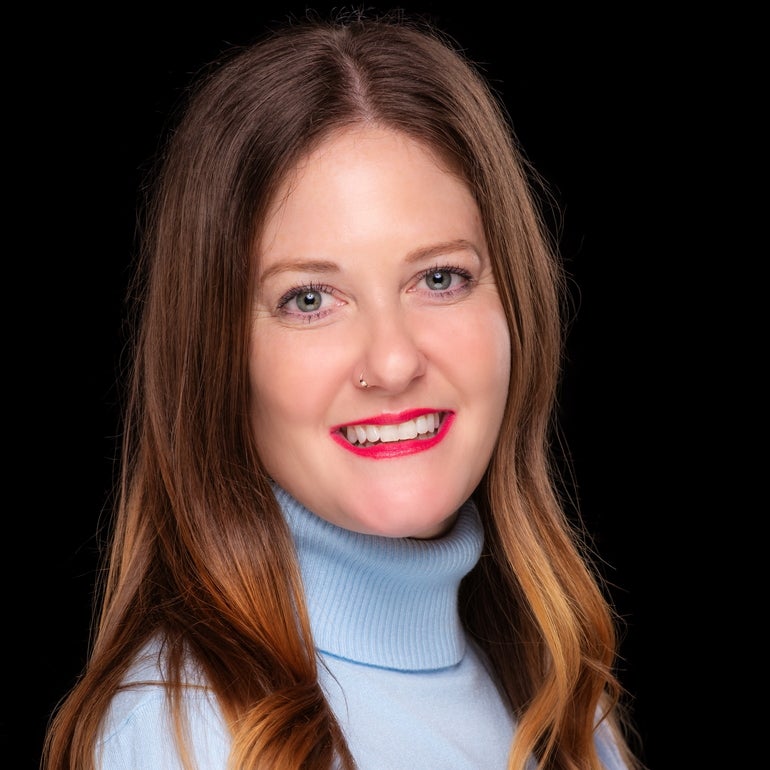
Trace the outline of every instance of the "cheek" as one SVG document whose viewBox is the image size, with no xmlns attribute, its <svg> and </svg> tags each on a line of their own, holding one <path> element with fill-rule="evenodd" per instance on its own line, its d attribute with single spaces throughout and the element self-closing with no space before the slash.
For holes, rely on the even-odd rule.
<svg viewBox="0 0 770 770">
<path fill-rule="evenodd" d="M 300 386 L 299 379 L 293 374 L 293 364 L 290 353 L 286 351 L 282 353 L 266 333 L 256 330 L 251 344 L 249 350 L 249 375 L 251 403 L 251 420 L 258 446 L 263 450 L 265 446 L 270 446 L 271 431 L 280 429 L 281 425 L 290 416 L 289 407 L 292 403 L 304 403 L 298 398 Z"/>
<path fill-rule="evenodd" d="M 252 423 L 257 432 L 257 444 L 267 431 L 287 430 L 294 425 L 310 426 L 323 420 L 323 416 L 332 397 L 339 390 L 338 373 L 340 366 L 333 356 L 329 355 L 329 346 L 305 333 L 287 335 L 273 330 L 257 328 L 249 349 L 249 373 Z"/>
<path fill-rule="evenodd" d="M 500 304 L 481 308 L 467 314 L 447 331 L 445 347 L 446 351 L 445 360 L 466 383 L 470 392 L 493 401 L 487 405 L 495 410 L 501 410 L 507 396 L 510 375 L 511 359 L 509 330 Z"/>
<path fill-rule="evenodd" d="M 479 390 L 486 393 L 489 400 L 489 408 L 496 420 L 501 420 L 508 394 L 510 378 L 511 359 L 510 346 L 510 339 L 506 321 L 501 311 L 499 316 L 491 316 L 483 328 L 479 330 L 480 337 L 485 340 L 484 344 L 478 346 L 480 351 L 474 362 L 479 372 Z"/>
</svg>

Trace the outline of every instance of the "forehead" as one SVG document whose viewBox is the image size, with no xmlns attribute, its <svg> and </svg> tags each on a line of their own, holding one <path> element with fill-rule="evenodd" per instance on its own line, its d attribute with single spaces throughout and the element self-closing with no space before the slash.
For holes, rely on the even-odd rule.
<svg viewBox="0 0 770 770">
<path fill-rule="evenodd" d="M 378 127 L 357 126 L 329 135 L 302 158 L 285 178 L 269 207 L 259 247 L 262 260 L 294 243 L 313 241 L 320 246 L 376 239 L 434 238 L 440 241 L 475 238 L 480 228 L 480 216 L 470 189 L 431 148 L 403 133 Z"/>
</svg>

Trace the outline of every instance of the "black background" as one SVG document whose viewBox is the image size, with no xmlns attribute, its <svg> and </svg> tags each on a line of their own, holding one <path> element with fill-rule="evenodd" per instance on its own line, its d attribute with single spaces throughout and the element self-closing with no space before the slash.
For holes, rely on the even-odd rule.
<svg viewBox="0 0 770 770">
<path fill-rule="evenodd" d="M 438 3 L 404 3 L 402 7 L 427 14 L 461 42 L 502 93 L 524 150 L 550 184 L 562 213 L 560 244 L 572 281 L 578 310 L 570 332 L 561 413 L 572 455 L 583 515 L 594 535 L 613 598 L 627 626 L 619 675 L 631 693 L 648 764 L 655 770 L 670 767 L 673 702 L 670 682 L 682 659 L 673 641 L 680 589 L 671 583 L 669 534 L 686 490 L 672 482 L 680 468 L 669 404 L 681 396 L 676 373 L 682 332 L 673 284 L 686 267 L 678 195 L 684 174 L 673 159 L 682 147 L 681 120 L 704 62 L 679 63 L 680 29 L 671 17 L 658 14 L 616 16 L 545 4 L 501 12 L 484 2 L 451 10 Z M 73 682 L 85 660 L 97 550 L 96 529 L 111 486 L 115 451 L 118 357 L 139 187 L 172 108 L 199 67 L 232 44 L 246 43 L 269 23 L 303 11 L 304 4 L 272 2 L 244 11 L 217 4 L 199 13 L 188 7 L 162 13 L 115 8 L 110 17 L 49 14 L 29 37 L 21 36 L 15 71 L 23 71 L 28 88 L 15 116 L 35 148 L 26 184 L 18 189 L 34 219 L 23 235 L 32 248 L 23 261 L 27 291 L 15 300 L 31 301 L 29 345 L 19 357 L 24 371 L 33 373 L 21 382 L 24 423 L 17 461 L 24 480 L 20 521 L 30 547 L 15 555 L 34 565 L 23 573 L 25 604 L 18 642 L 31 704 L 21 712 L 22 725 L 3 736 L 22 767 L 37 767 L 44 726 L 55 703 Z"/>
</svg>

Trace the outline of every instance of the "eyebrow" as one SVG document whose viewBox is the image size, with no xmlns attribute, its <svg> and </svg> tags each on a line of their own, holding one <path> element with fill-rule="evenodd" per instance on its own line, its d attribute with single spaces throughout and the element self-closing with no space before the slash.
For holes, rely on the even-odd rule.
<svg viewBox="0 0 770 770">
<path fill-rule="evenodd" d="M 274 275 L 286 272 L 294 271 L 298 272 L 325 273 L 337 272 L 340 270 L 339 266 L 334 262 L 326 260 L 286 260 L 274 264 L 267 268 L 260 276 L 260 281 L 263 282 Z"/>
<path fill-rule="evenodd" d="M 423 247 L 419 247 L 408 253 L 405 260 L 406 262 L 410 263 L 442 254 L 464 250 L 473 252 L 476 256 L 480 258 L 479 251 L 473 243 L 465 239 L 455 239 Z"/>
<path fill-rule="evenodd" d="M 333 261 L 322 259 L 300 259 L 280 261 L 267 268 L 260 276 L 260 281 L 263 282 L 275 275 L 286 272 L 331 273 L 340 272 L 340 266 Z M 411 263 L 448 253 L 464 250 L 471 251 L 480 259 L 479 252 L 473 243 L 465 239 L 456 239 L 419 247 L 407 253 L 404 262 Z"/>
</svg>

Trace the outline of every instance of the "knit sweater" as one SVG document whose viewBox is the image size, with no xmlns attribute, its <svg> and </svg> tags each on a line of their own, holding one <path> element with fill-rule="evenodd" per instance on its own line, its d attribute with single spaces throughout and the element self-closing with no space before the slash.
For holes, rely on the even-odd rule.
<svg viewBox="0 0 770 770">
<path fill-rule="evenodd" d="M 489 672 L 483 654 L 465 634 L 458 615 L 457 594 L 460 580 L 478 562 L 484 535 L 476 508 L 470 501 L 463 506 L 451 531 L 431 541 L 362 535 L 336 526 L 312 514 L 279 487 L 276 493 L 296 545 L 319 662 L 319 681 L 344 731 L 359 770 L 412 770 L 422 768 L 453 770 L 504 770 L 515 724 Z M 163 677 L 155 643 L 136 662 L 127 680 L 144 684 L 124 690 L 115 697 L 100 740 L 101 770 L 181 769 L 162 687 L 157 681 Z M 201 770 L 225 770 L 230 738 L 214 695 L 205 688 L 185 690 L 193 755 Z M 623 770 L 623 764 L 605 729 L 597 731 L 597 747 L 607 770 Z"/>
<path fill-rule="evenodd" d="M 365 535 L 342 529 L 310 513 L 280 488 L 275 491 L 290 527 L 298 553 L 315 642 L 321 658 L 320 682 L 342 726 L 360 770 L 413 770 L 417 767 L 468 770 L 504 768 L 513 735 L 513 721 L 476 647 L 469 642 L 460 621 L 456 600 L 460 581 L 478 561 L 483 543 L 482 527 L 474 504 L 464 504 L 451 531 L 440 538 L 424 540 Z"/>
</svg>

